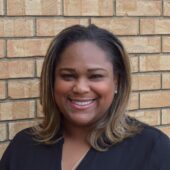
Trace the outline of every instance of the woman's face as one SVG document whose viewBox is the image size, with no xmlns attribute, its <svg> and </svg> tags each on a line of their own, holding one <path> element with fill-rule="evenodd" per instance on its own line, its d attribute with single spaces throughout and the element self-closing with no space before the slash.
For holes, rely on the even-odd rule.
<svg viewBox="0 0 170 170">
<path fill-rule="evenodd" d="M 80 126 L 87 126 L 91 125 L 99 119 L 105 114 L 112 102 L 117 85 L 117 81 L 116 77 L 113 73 L 113 68 L 112 64 L 109 60 L 106 52 L 94 43 L 89 41 L 85 41 L 81 42 L 76 42 L 68 46 L 61 55 L 61 59 L 56 68 L 55 77 L 55 86 L 54 90 L 56 103 L 59 109 L 63 115 L 65 123 L 69 123 Z"/>
</svg>

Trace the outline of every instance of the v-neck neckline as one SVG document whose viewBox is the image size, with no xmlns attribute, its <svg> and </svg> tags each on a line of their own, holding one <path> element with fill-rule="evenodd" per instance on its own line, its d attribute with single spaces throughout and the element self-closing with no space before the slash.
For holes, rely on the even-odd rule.
<svg viewBox="0 0 170 170">
<path fill-rule="evenodd" d="M 80 162 L 77 167 L 76 170 L 86 170 L 84 169 L 88 170 L 87 169 L 89 170 L 91 165 L 91 160 L 92 162 L 96 153 L 96 151 L 91 147 L 89 150 Z"/>
<path fill-rule="evenodd" d="M 89 165 L 90 167 L 90 162 L 93 160 L 94 156 L 96 153 L 95 149 L 94 149 L 91 147 L 84 156 L 81 160 L 77 166 L 75 170 L 83 170 L 88 169 Z M 61 162 L 62 160 L 62 151 L 64 142 L 64 138 L 61 138 L 57 143 L 57 166 L 56 170 L 62 170 Z"/>
</svg>

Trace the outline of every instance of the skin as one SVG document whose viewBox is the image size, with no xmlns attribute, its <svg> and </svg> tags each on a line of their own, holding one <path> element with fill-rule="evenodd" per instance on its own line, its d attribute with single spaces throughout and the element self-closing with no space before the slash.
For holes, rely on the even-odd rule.
<svg viewBox="0 0 170 170">
<path fill-rule="evenodd" d="M 102 117 L 105 113 L 109 107 L 113 99 L 117 84 L 116 76 L 113 73 L 113 68 L 112 64 L 109 60 L 106 52 L 99 47 L 95 44 L 91 42 L 86 41 L 84 42 L 80 42 L 74 43 L 65 49 L 61 56 L 61 60 L 56 68 L 55 87 L 55 96 L 56 102 L 65 119 L 64 121 L 67 121 L 67 123 L 79 126 L 88 126 L 92 124 Z M 90 104 L 87 104 L 81 102 L 86 102 Z"/>
<path fill-rule="evenodd" d="M 56 103 L 60 110 L 63 115 L 64 128 L 65 132 L 64 137 L 65 141 L 64 141 L 62 157 L 62 166 L 64 170 L 70 169 L 70 167 L 73 167 L 80 158 L 88 151 L 90 147 L 85 139 L 89 131 L 89 127 L 95 123 L 98 120 L 105 115 L 114 97 L 114 94 L 117 87 L 117 79 L 113 72 L 113 67 L 106 52 L 94 43 L 89 41 L 83 41 L 74 43 L 68 46 L 61 55 L 61 59 L 56 68 L 55 77 L 55 97 Z M 74 149 L 74 155 L 72 154 Z M 70 156 L 72 158 L 70 161 Z"/>
</svg>

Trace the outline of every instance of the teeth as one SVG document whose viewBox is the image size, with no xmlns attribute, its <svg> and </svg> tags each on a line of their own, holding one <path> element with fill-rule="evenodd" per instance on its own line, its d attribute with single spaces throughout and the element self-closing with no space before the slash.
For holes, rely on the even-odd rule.
<svg viewBox="0 0 170 170">
<path fill-rule="evenodd" d="M 90 104 L 92 101 L 87 101 L 85 102 L 75 102 L 75 104 L 83 106 L 86 105 Z"/>
<path fill-rule="evenodd" d="M 92 100 L 88 101 L 82 101 L 84 102 L 80 101 L 71 101 L 73 102 L 77 105 L 83 106 L 88 105 L 94 101 Z"/>
</svg>

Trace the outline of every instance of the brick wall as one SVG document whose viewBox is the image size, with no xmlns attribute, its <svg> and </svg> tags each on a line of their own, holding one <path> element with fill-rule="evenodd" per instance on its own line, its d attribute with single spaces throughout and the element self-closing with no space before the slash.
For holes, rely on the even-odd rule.
<svg viewBox="0 0 170 170">
<path fill-rule="evenodd" d="M 88 25 L 89 23 L 93 23 L 109 30 L 118 35 L 124 44 L 129 53 L 132 67 L 133 91 L 129 105 L 130 115 L 134 116 L 143 121 L 159 128 L 170 136 L 170 0 L 30 0 L 0 0 L 0 157 L 11 140 L 18 131 L 34 124 L 37 119 L 42 116 L 41 107 L 39 103 L 39 78 L 43 61 L 43 57 L 50 41 L 56 34 L 64 28 L 71 25 L 76 24 Z"/>
</svg>

